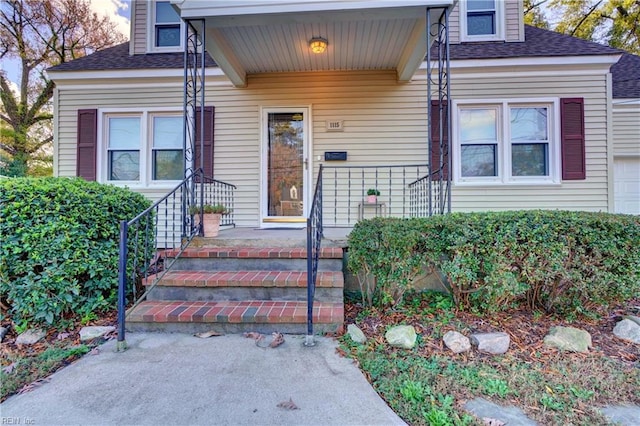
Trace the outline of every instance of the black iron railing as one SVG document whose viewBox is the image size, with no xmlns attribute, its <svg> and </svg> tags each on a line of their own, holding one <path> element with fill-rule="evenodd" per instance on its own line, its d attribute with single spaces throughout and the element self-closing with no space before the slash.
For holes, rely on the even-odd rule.
<svg viewBox="0 0 640 426">
<path fill-rule="evenodd" d="M 133 219 L 121 222 L 120 227 L 118 298 L 118 350 L 126 350 L 125 335 L 126 314 L 141 302 L 152 288 L 171 268 L 195 236 L 202 235 L 202 226 L 196 226 L 193 215 L 189 213 L 193 205 L 214 204 L 224 204 L 230 212 L 223 217 L 222 226 L 235 226 L 233 207 L 235 186 L 203 175 L 202 169 L 198 169 L 195 173 L 186 178 L 171 191 Z M 153 279 L 152 285 L 143 290 L 143 285 L 148 279 Z"/>
<path fill-rule="evenodd" d="M 352 227 L 357 221 L 375 216 L 412 217 L 418 211 L 413 204 L 427 202 L 429 196 L 411 189 L 408 185 L 429 174 L 427 164 L 407 165 L 348 166 L 324 166 L 322 175 L 323 185 L 322 190 L 325 201 L 323 208 L 324 225 L 331 227 Z M 379 192 L 375 200 L 370 200 L 367 193 L 371 189 Z"/>
<path fill-rule="evenodd" d="M 305 341 L 305 346 L 312 346 L 315 344 L 313 336 L 313 309 L 315 294 L 315 288 L 321 247 L 321 243 L 323 232 L 323 182 L 322 178 L 323 168 L 321 164 L 319 171 L 309 216 L 307 220 L 307 335 Z"/>
<path fill-rule="evenodd" d="M 447 189 L 447 182 L 433 177 L 439 173 L 434 173 L 431 177 L 427 175 L 421 177 L 408 184 L 409 192 L 409 207 L 410 217 L 424 217 L 448 213 L 449 199 L 450 192 Z"/>
</svg>

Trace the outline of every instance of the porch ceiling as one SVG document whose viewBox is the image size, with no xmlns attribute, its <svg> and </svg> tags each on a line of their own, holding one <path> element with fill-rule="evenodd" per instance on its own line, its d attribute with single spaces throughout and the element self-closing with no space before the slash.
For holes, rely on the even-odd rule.
<svg viewBox="0 0 640 426">
<path fill-rule="evenodd" d="M 395 70 L 399 81 L 409 81 L 424 59 L 426 52 L 426 7 L 448 7 L 455 0 L 375 0 L 371 1 L 329 0 L 265 1 L 173 0 L 183 19 L 205 19 L 205 48 L 236 87 L 242 87 L 247 85 L 247 75 L 260 73 L 283 72 L 351 70 Z M 328 47 L 324 53 L 314 55 L 309 48 L 309 42 L 314 36 L 328 39 Z M 434 9 L 432 19 L 436 20 L 439 12 Z"/>
</svg>

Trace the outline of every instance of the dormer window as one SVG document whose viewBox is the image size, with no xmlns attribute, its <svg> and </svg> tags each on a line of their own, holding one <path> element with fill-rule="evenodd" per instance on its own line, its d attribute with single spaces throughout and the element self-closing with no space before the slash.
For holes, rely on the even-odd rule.
<svg viewBox="0 0 640 426">
<path fill-rule="evenodd" d="M 462 41 L 483 41 L 504 40 L 504 1 L 496 0 L 469 0 L 459 2 L 461 21 L 461 31 Z"/>
<path fill-rule="evenodd" d="M 180 17 L 169 1 L 157 1 L 149 3 L 149 12 L 151 28 L 149 30 L 149 51 L 159 52 L 168 51 L 180 51 L 182 48 L 183 23 Z"/>
</svg>

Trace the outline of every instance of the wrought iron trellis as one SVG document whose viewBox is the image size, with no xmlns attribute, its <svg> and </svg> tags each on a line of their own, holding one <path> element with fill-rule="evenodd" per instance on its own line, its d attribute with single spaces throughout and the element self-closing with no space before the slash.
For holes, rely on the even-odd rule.
<svg viewBox="0 0 640 426">
<path fill-rule="evenodd" d="M 427 87 L 429 172 L 427 181 L 428 193 L 428 215 L 450 213 L 451 207 L 451 139 L 450 70 L 449 19 L 450 8 L 439 9 L 427 8 Z M 434 142 L 439 144 L 438 155 L 434 160 L 432 155 Z M 434 124 L 437 124 L 438 134 L 438 140 L 434 141 L 432 131 Z M 436 106 L 439 110 L 436 116 L 438 123 L 433 123 L 434 117 L 434 100 L 438 101 Z M 439 14 L 437 20 L 432 20 L 432 11 Z"/>
</svg>

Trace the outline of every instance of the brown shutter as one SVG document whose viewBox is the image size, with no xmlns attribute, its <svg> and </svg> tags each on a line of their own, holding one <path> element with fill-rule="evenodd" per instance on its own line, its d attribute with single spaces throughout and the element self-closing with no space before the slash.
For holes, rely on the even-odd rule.
<svg viewBox="0 0 640 426">
<path fill-rule="evenodd" d="M 97 133 L 97 109 L 82 109 L 77 111 L 77 166 L 77 176 L 81 177 L 89 181 L 96 181 Z"/>
<path fill-rule="evenodd" d="M 431 134 L 432 142 L 430 155 L 432 172 L 431 174 L 433 179 L 440 179 L 440 172 L 443 171 L 442 179 L 448 179 L 448 135 L 447 129 L 448 123 L 448 112 L 446 100 L 443 103 L 443 127 L 442 131 L 443 135 L 444 149 L 445 151 L 441 161 L 440 154 L 440 130 L 439 126 L 440 110 L 440 102 L 437 100 L 431 100 Z"/>
<path fill-rule="evenodd" d="M 586 180 L 585 150 L 584 113 L 584 98 L 561 98 L 560 102 L 561 130 L 562 173 L 562 180 Z"/>
<path fill-rule="evenodd" d="M 204 144 L 204 150 L 202 154 L 204 158 L 204 165 L 203 167 L 205 176 L 213 177 L 213 165 L 214 131 L 214 117 L 215 107 L 209 106 L 204 108 L 204 136 L 203 140 Z M 196 121 L 195 159 L 194 169 L 198 169 L 200 166 L 201 149 L 200 144 L 200 106 L 196 110 Z"/>
</svg>

